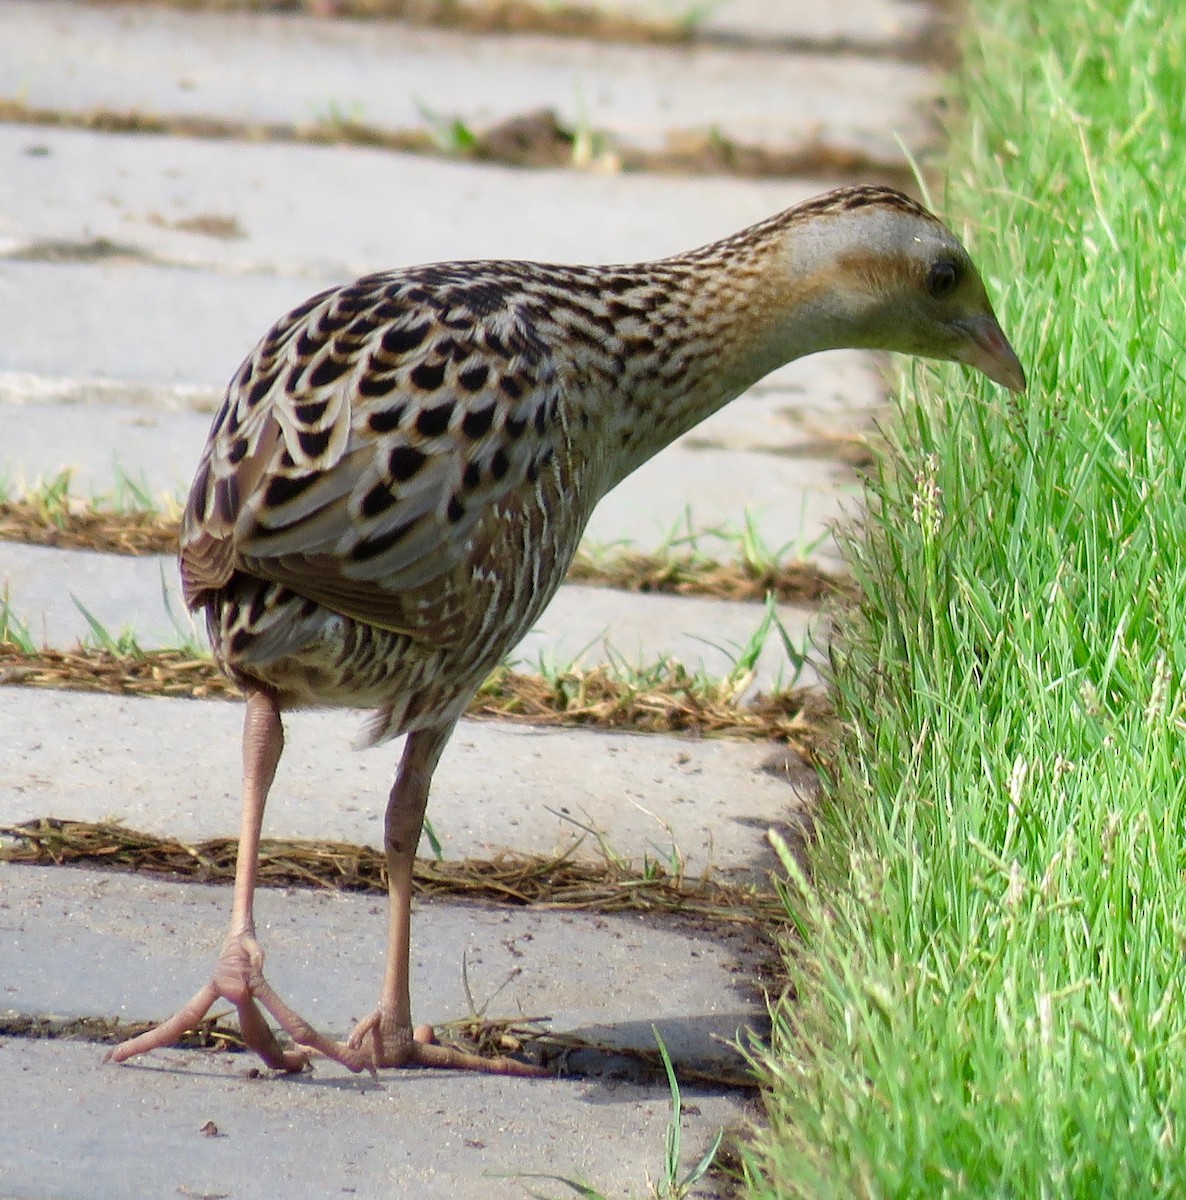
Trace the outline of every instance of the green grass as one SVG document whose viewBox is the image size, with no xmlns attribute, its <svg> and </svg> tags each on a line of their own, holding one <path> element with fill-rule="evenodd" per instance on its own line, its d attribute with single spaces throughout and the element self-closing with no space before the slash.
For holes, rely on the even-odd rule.
<svg viewBox="0 0 1186 1200">
<path fill-rule="evenodd" d="M 48 523 L 63 526 L 72 513 L 82 511 L 129 515 L 157 515 L 176 519 L 184 505 L 184 499 L 164 491 L 155 496 L 143 480 L 136 480 L 116 463 L 113 472 L 113 485 L 110 491 L 81 494 L 74 489 L 72 469 L 66 468 L 47 478 L 38 478 L 29 486 L 16 486 L 7 472 L 0 470 L 0 504 L 21 503 L 30 507 Z"/>
<path fill-rule="evenodd" d="M 808 878 L 788 860 L 788 900 L 800 939 L 786 955 L 793 997 L 779 1009 L 771 1059 L 770 1130 L 748 1160 L 754 1197 L 1179 1197 L 1186 1194 L 1186 849 L 1186 319 L 1182 266 L 1186 187 L 1186 9 L 1170 4 L 1051 0 L 979 0 L 966 61 L 967 122 L 953 137 L 953 176 L 941 207 L 976 224 L 966 231 L 1032 382 L 1021 400 L 946 368 L 904 387 L 896 438 L 875 479 L 868 537 L 849 551 L 862 599 L 836 651 L 838 701 L 848 735 L 822 817 Z"/>
</svg>

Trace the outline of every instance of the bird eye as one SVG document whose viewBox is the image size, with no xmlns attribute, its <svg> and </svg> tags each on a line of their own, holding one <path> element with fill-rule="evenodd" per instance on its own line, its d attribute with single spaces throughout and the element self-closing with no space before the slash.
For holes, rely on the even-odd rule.
<svg viewBox="0 0 1186 1200">
<path fill-rule="evenodd" d="M 928 277 L 928 288 L 933 297 L 941 299 L 949 295 L 955 289 L 958 279 L 957 267 L 949 261 L 941 261 L 933 264 Z"/>
</svg>

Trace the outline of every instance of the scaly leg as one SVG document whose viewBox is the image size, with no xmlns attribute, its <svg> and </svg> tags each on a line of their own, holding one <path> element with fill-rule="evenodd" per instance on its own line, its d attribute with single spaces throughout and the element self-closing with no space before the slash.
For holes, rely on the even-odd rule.
<svg viewBox="0 0 1186 1200">
<path fill-rule="evenodd" d="M 455 725 L 451 723 L 414 732 L 409 734 L 385 815 L 385 851 L 389 882 L 389 927 L 386 965 L 378 1008 L 355 1027 L 347 1043 L 352 1050 L 365 1051 L 373 1068 L 412 1065 L 477 1071 L 496 1074 L 541 1077 L 548 1073 L 538 1067 L 505 1057 L 487 1058 L 436 1044 L 430 1027 L 422 1027 L 413 1034 L 410 999 L 410 931 L 414 857 L 420 837 L 433 772 Z"/>
<path fill-rule="evenodd" d="M 220 996 L 236 1006 L 243 1040 L 273 1069 L 294 1072 L 308 1064 L 306 1048 L 328 1056 L 356 1072 L 371 1067 L 366 1056 L 317 1032 L 281 1000 L 263 976 L 263 953 L 255 937 L 253 902 L 257 879 L 260 834 L 267 796 L 283 747 L 284 737 L 279 708 L 274 694 L 259 689 L 247 695 L 243 739 L 243 801 L 230 930 L 211 979 L 176 1015 L 149 1031 L 119 1044 L 105 1058 L 118 1063 L 147 1051 L 168 1046 L 199 1023 Z M 269 1012 L 302 1049 L 289 1051 L 281 1047 L 259 1007 Z"/>
</svg>

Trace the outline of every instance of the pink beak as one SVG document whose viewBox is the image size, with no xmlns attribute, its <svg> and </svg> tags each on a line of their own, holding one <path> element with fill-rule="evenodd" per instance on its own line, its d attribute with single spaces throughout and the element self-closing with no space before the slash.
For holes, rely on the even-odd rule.
<svg viewBox="0 0 1186 1200">
<path fill-rule="evenodd" d="M 958 354 L 960 361 L 979 370 L 990 379 L 1014 392 L 1021 393 L 1026 390 L 1026 378 L 1019 360 L 993 315 L 990 313 L 954 323 L 967 336 L 968 342 Z"/>
</svg>

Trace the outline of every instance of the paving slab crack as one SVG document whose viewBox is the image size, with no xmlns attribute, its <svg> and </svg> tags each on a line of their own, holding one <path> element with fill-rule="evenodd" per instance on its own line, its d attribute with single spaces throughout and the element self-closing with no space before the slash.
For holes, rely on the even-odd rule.
<svg viewBox="0 0 1186 1200">
<path fill-rule="evenodd" d="M 571 128 L 553 109 L 533 109 L 472 130 L 458 117 L 449 126 L 466 129 L 466 135 L 452 138 L 423 128 L 382 128 L 357 119 L 337 118 L 301 123 L 235 120 L 209 116 L 159 115 L 147 111 L 114 109 L 97 105 L 81 110 L 37 107 L 9 98 L 0 98 L 0 123 L 125 134 L 162 135 L 217 141 L 271 142 L 325 146 L 351 146 L 523 168 L 571 168 L 696 176 L 724 174 L 756 179 L 777 179 L 807 176 L 891 184 L 908 191 L 915 185 L 912 171 L 896 159 L 810 137 L 787 149 L 775 149 L 727 137 L 713 130 L 702 134 L 686 131 L 663 148 L 649 149 L 623 144 L 609 131 Z M 602 147 L 595 160 L 587 160 L 580 147 L 591 143 Z"/>
<path fill-rule="evenodd" d="M 847 592 L 849 584 L 835 574 L 807 560 L 776 563 L 752 560 L 725 562 L 703 554 L 658 553 L 611 548 L 601 552 L 579 551 L 567 578 L 569 582 L 633 592 L 710 597 L 741 602 L 764 602 L 769 594 L 782 603 L 814 602 Z M 129 556 L 175 555 L 178 549 L 181 523 L 176 500 L 173 512 L 108 507 L 63 494 L 61 475 L 36 493 L 0 501 L 0 541 Z"/>
<path fill-rule="evenodd" d="M 43 263 L 89 263 L 106 262 L 117 260 L 156 263 L 160 262 L 154 256 L 133 245 L 115 242 L 105 236 L 86 239 L 55 239 L 37 240 L 20 245 L 4 253 L 0 257 L 19 261 Z"/>
<path fill-rule="evenodd" d="M 826 694 L 807 688 L 771 692 L 742 702 L 739 695 L 747 690 L 744 680 L 702 680 L 688 673 L 679 662 L 666 662 L 634 680 L 618 677 L 611 665 L 560 670 L 551 678 L 498 668 L 469 703 L 468 716 L 543 726 L 587 727 L 649 733 L 678 733 L 752 741 L 771 741 L 793 746 L 810 761 L 826 761 L 836 734 L 834 711 Z M 241 694 L 209 658 L 190 650 L 145 650 L 124 654 L 115 649 L 82 647 L 69 651 L 24 647 L 0 636 L 0 684 L 140 696 L 237 699 Z M 11 636 L 2 623 L 6 616 L 0 605 L 0 635 Z"/>
<path fill-rule="evenodd" d="M 471 1018 L 438 1025 L 437 1036 L 441 1041 L 487 1057 L 514 1055 L 555 1070 L 561 1077 L 614 1074 L 637 1083 L 663 1081 L 666 1072 L 658 1049 L 614 1044 L 547 1030 L 547 1018 Z M 0 1037 L 39 1041 L 69 1041 L 112 1046 L 154 1028 L 155 1020 L 129 1021 L 101 1016 L 61 1016 L 50 1013 L 26 1013 L 0 1009 Z M 236 1054 L 249 1052 L 235 1026 L 216 1014 L 180 1035 L 173 1049 Z M 740 1057 L 736 1066 L 708 1067 L 692 1063 L 672 1062 L 679 1082 L 730 1090 L 757 1091 L 759 1079 L 744 1070 Z M 246 1069 L 250 1077 L 268 1075 L 267 1071 L 254 1065 Z"/>
<path fill-rule="evenodd" d="M 226 389 L 199 385 L 176 384 L 168 386 L 101 377 L 80 378 L 61 373 L 54 376 L 0 369 L 0 403 L 24 407 L 54 405 L 70 408 L 90 406 L 119 406 L 144 417 L 183 413 L 199 414 L 207 418 L 216 412 Z"/>
<path fill-rule="evenodd" d="M 417 859 L 414 880 L 417 896 L 463 898 L 487 903 L 554 911 L 629 912 L 658 917 L 682 917 L 709 927 L 734 926 L 753 930 L 770 939 L 776 938 L 788 919 L 777 890 L 730 882 L 707 873 L 696 879 L 673 873 L 654 863 L 642 874 L 608 858 L 601 861 L 575 857 L 571 850 L 550 856 L 505 852 L 488 859 L 437 860 Z M 238 840 L 229 837 L 190 842 L 129 829 L 121 824 L 44 817 L 0 827 L 0 863 L 46 866 L 79 866 L 193 882 L 230 884 L 234 878 Z M 265 838 L 260 845 L 260 886 L 312 888 L 387 895 L 384 855 L 372 847 L 340 842 Z"/>
</svg>

